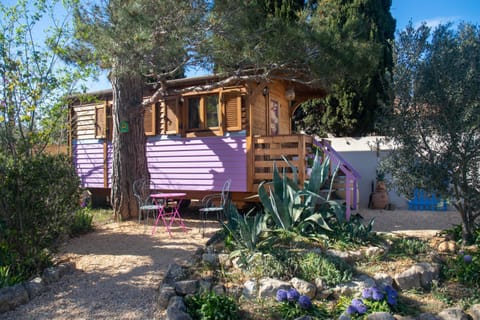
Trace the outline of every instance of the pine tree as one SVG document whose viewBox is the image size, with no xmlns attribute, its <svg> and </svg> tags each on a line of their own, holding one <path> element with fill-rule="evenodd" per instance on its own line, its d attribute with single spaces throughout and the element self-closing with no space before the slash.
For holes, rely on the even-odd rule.
<svg viewBox="0 0 480 320">
<path fill-rule="evenodd" d="M 113 157 L 111 201 L 115 215 L 120 215 L 125 218 L 138 216 L 138 210 L 131 186 L 136 179 L 149 177 L 146 155 L 143 115 L 144 91 L 147 83 L 153 83 L 158 89 L 154 97 L 164 94 L 166 80 L 176 75 L 195 59 L 196 48 L 203 37 L 204 29 L 201 24 L 205 15 L 205 5 L 204 1 L 150 0 L 111 0 L 104 4 L 78 7 L 76 14 L 76 46 L 71 48 L 70 58 L 83 63 L 94 63 L 100 67 L 110 71 L 109 78 L 112 84 L 113 94 Z M 120 134 L 120 123 L 124 121 L 128 122 L 130 130 L 125 134 Z"/>
<path fill-rule="evenodd" d="M 358 136 L 374 132 L 377 128 L 376 121 L 384 106 L 391 104 L 392 95 L 391 88 L 391 77 L 393 65 L 392 48 L 392 42 L 394 38 L 395 22 L 390 12 L 391 0 L 334 0 L 330 1 L 319 1 L 318 6 L 323 8 L 325 26 L 342 41 L 357 41 L 369 43 L 373 50 L 368 51 L 373 55 L 376 62 L 371 69 L 363 69 L 363 73 L 355 72 L 354 76 L 346 76 L 333 84 L 331 92 L 325 99 L 312 101 L 305 104 L 296 116 L 297 126 L 309 133 L 317 134 L 322 136 L 329 133 L 339 136 Z M 352 70 L 357 70 L 358 66 Z"/>
</svg>

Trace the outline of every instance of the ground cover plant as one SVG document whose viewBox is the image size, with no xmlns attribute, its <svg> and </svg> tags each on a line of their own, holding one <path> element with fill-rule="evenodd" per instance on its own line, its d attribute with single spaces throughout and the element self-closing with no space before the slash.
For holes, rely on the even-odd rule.
<svg viewBox="0 0 480 320">
<path fill-rule="evenodd" d="M 328 289 L 348 282 L 353 278 L 362 275 L 373 276 L 381 271 L 392 275 L 404 271 L 416 263 L 423 262 L 440 264 L 442 271 L 438 280 L 433 281 L 430 287 L 402 291 L 390 285 L 368 287 L 359 294 L 345 294 L 337 297 L 331 293 L 314 298 L 302 297 L 298 292 L 278 291 L 275 298 L 244 299 L 235 297 L 242 319 L 295 319 L 302 316 L 309 316 L 313 319 L 337 319 L 342 314 L 354 319 L 365 319 L 369 314 L 380 311 L 403 316 L 417 316 L 423 312 L 437 313 L 448 307 L 460 306 L 466 310 L 469 306 L 480 302 L 478 279 L 474 279 L 480 270 L 480 260 L 478 245 L 469 247 L 453 253 L 439 253 L 428 239 L 376 233 L 372 231 L 373 221 L 366 222 L 359 216 L 352 216 L 351 221 L 344 218 L 345 208 L 333 203 L 331 207 L 329 197 L 317 194 L 307 186 L 303 187 L 296 182 L 294 169 L 293 180 L 275 170 L 274 179 L 260 198 L 264 205 L 242 215 L 231 203 L 226 213 L 227 220 L 221 233 L 225 239 L 223 253 L 229 253 L 231 259 L 236 259 L 237 269 L 208 270 L 209 276 L 228 287 L 242 286 L 246 280 L 268 277 L 288 281 L 294 277 L 310 282 L 321 280 Z M 361 251 L 370 246 L 381 248 L 379 254 L 351 262 L 325 253 L 330 249 L 345 251 Z M 461 227 L 457 226 L 437 236 L 447 239 L 456 238 L 458 248 L 462 247 Z M 312 172 L 312 176 L 328 184 L 322 174 L 328 170 L 328 160 L 321 163 L 318 158 L 316 168 Z M 300 216 L 309 223 L 299 221 Z"/>
</svg>

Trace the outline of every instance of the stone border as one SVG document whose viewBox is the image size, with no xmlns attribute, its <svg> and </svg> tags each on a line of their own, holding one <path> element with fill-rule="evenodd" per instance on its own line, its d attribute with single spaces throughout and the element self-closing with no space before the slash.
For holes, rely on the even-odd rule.
<svg viewBox="0 0 480 320">
<path fill-rule="evenodd" d="M 14 309 L 19 306 L 28 302 L 47 290 L 47 285 L 57 281 L 63 276 L 72 272 L 75 268 L 75 263 L 71 262 L 66 262 L 53 267 L 50 267 L 44 270 L 41 277 L 37 277 L 29 281 L 23 282 L 10 287 L 0 288 L 0 314 Z"/>
</svg>

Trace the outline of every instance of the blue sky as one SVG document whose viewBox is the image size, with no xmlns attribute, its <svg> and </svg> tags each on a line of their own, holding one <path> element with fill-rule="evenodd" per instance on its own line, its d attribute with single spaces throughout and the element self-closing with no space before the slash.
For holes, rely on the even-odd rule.
<svg viewBox="0 0 480 320">
<path fill-rule="evenodd" d="M 441 23 L 450 22 L 458 22 L 462 21 L 480 24 L 480 0 L 392 0 L 391 12 L 393 16 L 397 21 L 397 32 L 403 30 L 411 19 L 414 26 L 418 26 L 420 23 L 425 22 L 430 26 L 435 26 Z"/>
<path fill-rule="evenodd" d="M 457 23 L 462 21 L 471 23 L 480 24 L 480 0 L 392 0 L 391 12 L 397 23 L 397 32 L 403 30 L 411 19 L 414 26 L 418 26 L 423 22 L 432 27 L 441 23 L 452 22 Z M 101 90 L 110 88 L 109 83 L 104 75 L 97 82 L 88 82 L 89 91 Z M 202 72 L 195 73 L 193 72 L 187 75 L 190 76 L 201 75 Z"/>
</svg>

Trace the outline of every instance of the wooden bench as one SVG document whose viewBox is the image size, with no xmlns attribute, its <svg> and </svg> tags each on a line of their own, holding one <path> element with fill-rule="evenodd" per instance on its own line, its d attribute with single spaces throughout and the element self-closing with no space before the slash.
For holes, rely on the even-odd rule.
<svg viewBox="0 0 480 320">
<path fill-rule="evenodd" d="M 408 201 L 408 209 L 418 211 L 416 210 L 437 211 L 447 211 L 447 201 L 438 197 L 434 194 L 428 194 L 425 190 L 419 189 L 414 190 L 414 198 Z"/>
</svg>

